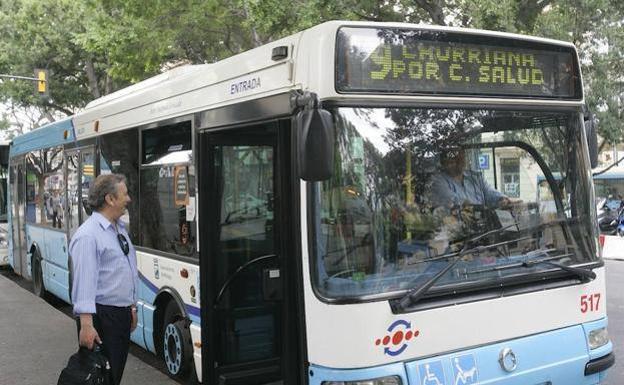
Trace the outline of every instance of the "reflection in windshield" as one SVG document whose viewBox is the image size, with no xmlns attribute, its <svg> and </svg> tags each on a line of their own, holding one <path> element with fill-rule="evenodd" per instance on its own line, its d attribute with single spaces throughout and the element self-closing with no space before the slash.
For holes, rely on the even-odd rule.
<svg viewBox="0 0 624 385">
<path fill-rule="evenodd" d="M 584 138 L 575 114 L 472 110 L 387 108 L 339 108 L 334 111 L 336 126 L 336 166 L 331 181 L 309 185 L 314 211 L 311 225 L 314 230 L 313 255 L 314 282 L 321 295 L 333 298 L 356 298 L 406 290 L 415 279 L 435 275 L 445 266 L 445 256 L 460 251 L 468 242 L 479 251 L 467 255 L 436 283 L 437 287 L 460 284 L 490 284 L 501 279 L 548 270 L 548 264 L 537 264 L 529 269 L 491 269 L 497 265 L 505 266 L 539 254 L 568 266 L 596 259 L 591 204 L 591 185 L 583 149 Z"/>
</svg>

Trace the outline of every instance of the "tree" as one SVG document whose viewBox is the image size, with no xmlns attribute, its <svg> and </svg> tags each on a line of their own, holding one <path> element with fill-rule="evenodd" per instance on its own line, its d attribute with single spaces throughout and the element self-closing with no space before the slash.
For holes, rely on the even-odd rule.
<svg viewBox="0 0 624 385">
<path fill-rule="evenodd" d="M 72 2 L 67 0 L 56 0 L 45 2 L 30 0 L 19 0 L 0 3 L 0 72 L 18 75 L 32 76 L 34 68 L 44 68 L 49 70 L 51 74 L 49 81 L 50 91 L 50 99 L 41 99 L 33 94 L 34 84 L 27 81 L 4 81 L 0 86 L 0 100 L 4 102 L 10 100 L 20 107 L 37 107 L 43 111 L 59 111 L 65 114 L 71 114 L 86 103 L 92 96 L 85 85 L 84 56 L 79 48 L 73 43 L 71 38 L 81 16 Z"/>
<path fill-rule="evenodd" d="M 586 101 L 590 111 L 596 113 L 600 121 L 599 134 L 604 140 L 603 145 L 608 142 L 614 144 L 623 140 L 623 129 L 621 121 L 624 96 L 622 86 L 624 78 L 624 68 L 621 63 L 624 58 L 624 42 L 622 30 L 622 21 L 624 17 L 621 6 L 617 1 L 607 0 L 558 0 L 549 10 L 538 18 L 534 33 L 545 36 L 574 42 L 579 51 L 584 79 Z"/>
<path fill-rule="evenodd" d="M 29 75 L 36 66 L 51 70 L 51 97 L 45 101 L 33 96 L 32 84 L 21 82 L 5 82 L 0 85 L 0 102 L 10 100 L 19 107 L 39 107 L 43 112 L 56 111 L 70 114 L 85 106 L 89 101 L 182 64 L 210 63 L 277 39 L 331 19 L 383 21 L 399 21 L 482 28 L 556 38 L 574 42 L 580 51 L 583 62 L 588 104 L 598 113 L 601 120 L 601 134 L 611 142 L 622 137 L 618 119 L 622 117 L 619 84 L 612 79 L 622 79 L 624 72 L 622 61 L 623 43 L 622 11 L 615 0 L 389 0 L 382 2 L 371 0 L 295 0 L 288 2 L 272 0 L 153 0 L 147 6 L 143 0 L 51 0 L 44 2 L 33 0 L 0 1 L 0 72 Z"/>
</svg>

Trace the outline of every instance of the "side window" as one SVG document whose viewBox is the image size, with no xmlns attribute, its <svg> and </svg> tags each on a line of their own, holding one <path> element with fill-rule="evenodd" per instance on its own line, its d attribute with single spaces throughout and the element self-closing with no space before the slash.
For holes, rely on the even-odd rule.
<svg viewBox="0 0 624 385">
<path fill-rule="evenodd" d="M 40 150 L 30 152 L 26 156 L 26 222 L 31 223 L 47 223 L 47 215 L 44 203 L 46 199 L 43 195 L 43 191 L 40 192 L 40 189 L 43 185 L 44 172 L 43 157 Z"/>
<path fill-rule="evenodd" d="M 149 166 L 182 163 L 189 163 L 191 160 L 191 125 L 189 121 L 176 124 L 143 131 L 142 136 L 142 146 L 143 150 L 142 157 L 142 166 Z"/>
<path fill-rule="evenodd" d="M 138 216 L 139 202 L 138 189 L 139 185 L 138 170 L 138 131 L 135 129 L 131 129 L 104 135 L 99 139 L 100 147 L 100 174 L 115 173 L 123 174 L 127 179 L 127 186 L 129 195 L 131 199 L 127 213 L 120 219 L 126 223 L 130 237 L 134 244 L 138 244 L 139 232 L 139 225 Z"/>
<path fill-rule="evenodd" d="M 67 217 L 65 222 L 69 229 L 72 236 L 79 226 L 79 173 L 78 175 L 79 168 L 79 152 L 73 152 L 67 154 L 66 160 L 67 164 L 67 208 L 66 213 Z"/>
<path fill-rule="evenodd" d="M 178 124 L 146 130 L 142 132 L 142 141 L 143 147 L 141 173 L 141 231 L 140 244 L 145 247 L 185 256 L 195 256 L 196 235 L 194 202 L 195 196 L 194 186 L 195 182 L 195 175 L 192 163 L 191 122 L 184 122 Z"/>
<path fill-rule="evenodd" d="M 15 210 L 17 199 L 16 192 L 15 194 L 16 189 L 15 188 L 17 175 L 16 174 L 16 168 L 15 163 L 12 159 L 11 163 L 11 167 L 9 169 L 9 184 L 8 188 L 10 189 L 10 194 L 11 198 L 10 207 L 7 208 L 11 211 L 13 219 L 17 218 L 17 213 Z"/>
<path fill-rule="evenodd" d="M 63 151 L 62 147 L 55 147 L 45 150 L 36 150 L 26 155 L 27 171 L 26 202 L 26 222 L 33 223 L 54 227 L 59 229 L 64 227 L 63 222 L 65 200 L 64 196 L 65 192 L 63 168 Z"/>
<path fill-rule="evenodd" d="M 61 229 L 65 227 L 65 209 L 67 203 L 65 196 L 65 186 L 63 164 L 64 157 L 63 148 L 59 146 L 42 151 L 44 158 L 45 169 L 44 182 L 44 195 L 46 198 L 44 205 L 46 209 L 46 216 L 48 220 L 47 224 L 55 228 Z"/>
</svg>

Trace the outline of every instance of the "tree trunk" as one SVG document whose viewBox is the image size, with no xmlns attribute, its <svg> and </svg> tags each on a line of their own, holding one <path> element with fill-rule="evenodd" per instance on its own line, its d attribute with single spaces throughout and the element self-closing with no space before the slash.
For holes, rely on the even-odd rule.
<svg viewBox="0 0 624 385">
<path fill-rule="evenodd" d="M 96 99 L 101 96 L 98 85 L 98 81 L 93 62 L 90 58 L 86 60 L 85 68 L 86 74 L 88 79 L 89 87 L 91 93 Z"/>
</svg>

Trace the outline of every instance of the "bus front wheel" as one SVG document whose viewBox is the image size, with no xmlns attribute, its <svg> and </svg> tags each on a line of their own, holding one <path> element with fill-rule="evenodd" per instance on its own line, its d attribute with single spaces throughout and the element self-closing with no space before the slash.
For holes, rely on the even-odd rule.
<svg viewBox="0 0 624 385">
<path fill-rule="evenodd" d="M 192 340 L 189 327 L 189 321 L 183 317 L 181 312 L 175 302 L 171 301 L 167 305 L 164 316 L 163 329 L 161 334 L 162 338 L 162 348 L 161 355 L 163 359 L 168 373 L 171 377 L 179 379 L 187 377 L 192 361 Z"/>
</svg>

